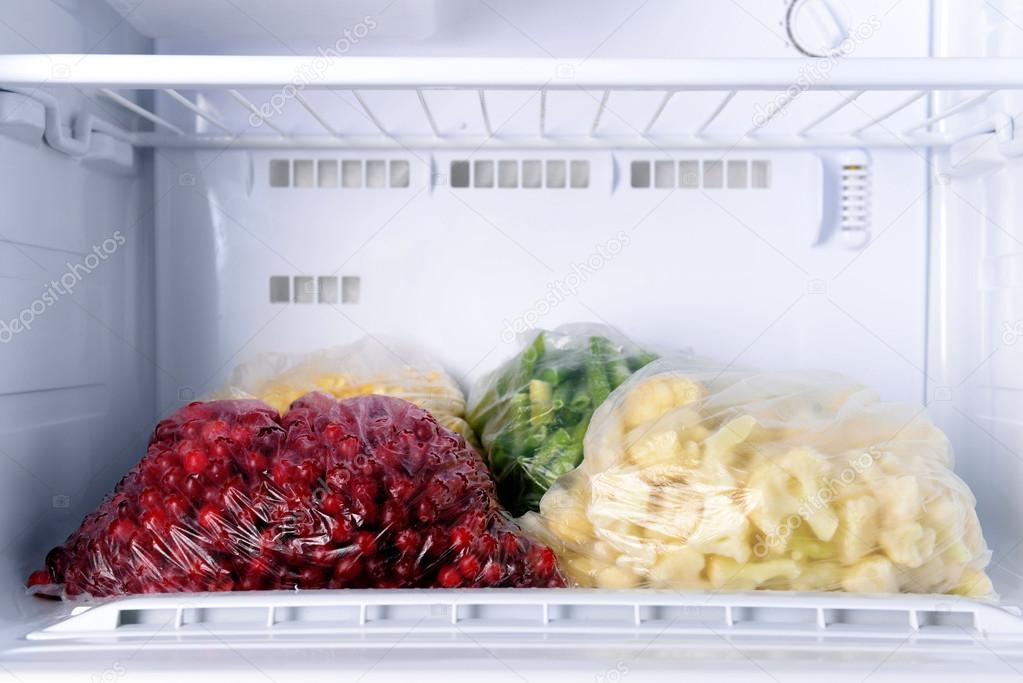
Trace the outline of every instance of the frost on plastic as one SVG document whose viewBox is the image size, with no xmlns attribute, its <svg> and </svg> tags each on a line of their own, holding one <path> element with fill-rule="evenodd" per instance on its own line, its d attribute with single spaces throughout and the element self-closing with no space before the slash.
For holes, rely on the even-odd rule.
<svg viewBox="0 0 1023 683">
<path fill-rule="evenodd" d="M 624 340 L 623 336 L 612 328 L 596 325 L 569 325 L 550 331 L 537 331 L 519 354 L 485 377 L 471 392 L 469 422 L 481 439 L 503 503 L 516 515 L 538 508 L 539 500 L 557 478 L 576 467 L 583 458 L 583 440 L 593 412 L 632 373 L 652 360 L 653 356 Z"/>
<path fill-rule="evenodd" d="M 462 435 L 473 445 L 477 441 L 465 420 L 466 400 L 458 385 L 435 360 L 414 346 L 393 340 L 365 337 L 357 342 L 301 354 L 266 353 L 238 366 L 222 389 L 211 398 L 221 399 L 255 398 L 268 404 L 283 414 L 296 399 L 310 392 L 321 391 L 340 399 L 364 395 L 385 395 L 404 399 L 429 411 L 444 426 Z"/>
<path fill-rule="evenodd" d="M 440 426 L 426 411 L 400 399 L 372 395 L 339 401 L 319 392 L 297 399 L 283 416 L 255 399 L 190 404 L 158 424 L 145 455 L 96 511 L 87 516 L 77 531 L 47 555 L 45 566 L 27 581 L 36 593 L 95 597 L 158 592 L 360 587 L 563 586 L 552 550 L 524 538 L 497 501 L 492 480 L 478 454 L 458 435 Z"/>
<path fill-rule="evenodd" d="M 925 417 L 922 408 L 881 402 L 873 392 L 843 376 L 823 372 L 763 373 L 715 367 L 707 361 L 659 361 L 650 365 L 621 386 L 594 415 L 585 442 L 583 465 L 558 481 L 542 498 L 539 513 L 521 521 L 555 549 L 568 579 L 584 586 L 725 590 L 768 589 L 818 591 L 945 593 L 987 597 L 994 590 L 984 571 L 990 557 L 980 529 L 971 492 L 952 471 L 952 455 L 948 438 Z"/>
</svg>

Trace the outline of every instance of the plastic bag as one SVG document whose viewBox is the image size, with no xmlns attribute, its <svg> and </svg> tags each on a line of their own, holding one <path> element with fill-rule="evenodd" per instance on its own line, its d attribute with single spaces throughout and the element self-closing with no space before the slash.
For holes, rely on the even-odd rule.
<svg viewBox="0 0 1023 683">
<path fill-rule="evenodd" d="M 613 328 L 597 325 L 580 324 L 560 327 L 553 331 L 537 331 L 519 354 L 485 377 L 474 387 L 470 397 L 469 423 L 481 439 L 502 502 L 515 516 L 537 508 L 541 497 L 558 477 L 576 467 L 582 459 L 584 437 L 593 411 L 632 373 L 652 360 L 654 356 L 629 343 Z"/>
<path fill-rule="evenodd" d="M 34 592 L 58 596 L 106 596 L 157 592 L 359 587 L 564 586 L 552 550 L 525 539 L 498 503 L 485 464 L 461 436 L 443 428 L 424 410 L 400 399 L 372 395 L 339 401 L 319 392 L 297 399 L 283 417 L 267 405 L 253 400 L 194 403 L 158 424 L 144 458 L 121 480 L 114 491 L 65 543 L 47 554 L 46 568 L 33 573 L 27 582 Z"/>
<path fill-rule="evenodd" d="M 340 399 L 364 395 L 387 395 L 407 400 L 430 412 L 442 425 L 462 435 L 475 447 L 478 442 L 465 420 L 466 400 L 457 383 L 428 355 L 411 345 L 392 340 L 365 337 L 356 342 L 302 354 L 264 353 L 236 367 L 225 386 L 211 397 L 215 399 L 232 399 L 255 398 L 268 404 L 283 414 L 296 399 L 310 392 L 321 391 Z"/>
<path fill-rule="evenodd" d="M 922 408 L 881 402 L 873 392 L 843 376 L 822 372 L 763 373 L 716 366 L 708 361 L 661 361 L 632 376 L 595 414 L 586 437 L 584 462 L 558 481 L 541 500 L 540 513 L 519 521 L 555 548 L 567 577 L 584 586 L 725 590 L 767 589 L 817 591 L 948 593 L 985 597 L 994 590 L 984 570 L 990 558 L 968 488 L 952 471 L 952 453 L 947 437 L 924 416 Z"/>
</svg>

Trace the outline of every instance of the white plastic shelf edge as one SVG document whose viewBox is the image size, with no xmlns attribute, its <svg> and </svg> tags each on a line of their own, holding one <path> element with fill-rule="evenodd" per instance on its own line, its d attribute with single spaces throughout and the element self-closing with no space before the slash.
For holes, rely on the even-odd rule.
<svg viewBox="0 0 1023 683">
<path fill-rule="evenodd" d="M 509 590 L 341 590 L 161 595 L 128 597 L 75 607 L 70 615 L 27 635 L 30 640 L 67 641 L 86 638 L 144 638 L 148 641 L 272 636 L 277 637 L 343 636 L 354 639 L 395 636 L 405 646 L 414 646 L 419 635 L 427 639 L 447 635 L 459 640 L 472 633 L 526 638 L 533 640 L 597 635 L 628 639 L 652 634 L 777 637 L 789 638 L 889 640 L 893 638 L 956 641 L 986 639 L 1023 641 L 1023 618 L 1012 609 L 952 596 L 877 596 L 756 592 L 750 593 L 686 594 L 667 591 Z"/>
</svg>

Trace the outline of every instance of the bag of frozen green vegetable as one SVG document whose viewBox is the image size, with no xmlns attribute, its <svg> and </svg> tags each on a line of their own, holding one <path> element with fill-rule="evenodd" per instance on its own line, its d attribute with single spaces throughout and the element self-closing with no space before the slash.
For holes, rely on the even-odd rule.
<svg viewBox="0 0 1023 683">
<path fill-rule="evenodd" d="M 655 359 L 654 355 L 637 347 L 613 328 L 597 325 L 577 324 L 532 333 L 522 351 L 477 383 L 470 394 L 467 420 L 481 440 L 503 504 L 515 515 L 537 510 L 540 499 L 558 477 L 572 470 L 582 461 L 584 437 L 592 414 L 611 393 L 637 370 Z"/>
</svg>

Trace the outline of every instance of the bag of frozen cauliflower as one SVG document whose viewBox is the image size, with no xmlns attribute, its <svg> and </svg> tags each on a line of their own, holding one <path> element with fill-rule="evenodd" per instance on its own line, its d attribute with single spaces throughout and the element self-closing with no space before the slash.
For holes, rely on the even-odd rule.
<svg viewBox="0 0 1023 683">
<path fill-rule="evenodd" d="M 414 346 L 389 339 L 365 337 L 353 343 L 302 354 L 264 353 L 236 367 L 225 386 L 210 398 L 217 399 L 256 398 L 268 404 L 283 414 L 296 399 L 310 392 L 321 391 L 340 399 L 373 394 L 390 396 L 404 399 L 432 413 L 440 424 L 462 435 L 474 446 L 479 446 L 475 436 L 465 420 L 466 399 L 458 384 L 429 356 Z"/>
<path fill-rule="evenodd" d="M 525 516 L 525 526 L 554 547 L 566 576 L 583 586 L 609 588 L 649 587 L 688 590 L 769 590 L 940 593 L 990 597 L 994 589 L 984 570 L 990 559 L 968 487 L 953 473 L 950 443 L 918 407 L 881 402 L 872 391 L 842 376 L 824 372 L 765 373 L 721 367 L 703 360 L 658 360 L 633 375 L 596 410 L 586 435 L 582 465 L 559 479 L 540 501 L 540 513 Z"/>
</svg>

